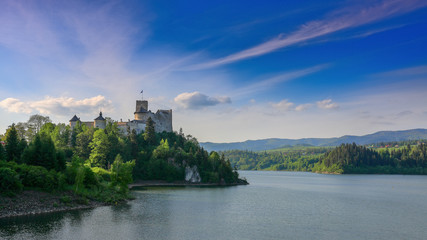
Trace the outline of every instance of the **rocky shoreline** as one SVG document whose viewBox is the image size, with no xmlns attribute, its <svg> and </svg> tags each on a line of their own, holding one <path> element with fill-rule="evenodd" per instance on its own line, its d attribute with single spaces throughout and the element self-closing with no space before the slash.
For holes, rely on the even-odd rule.
<svg viewBox="0 0 427 240">
<path fill-rule="evenodd" d="M 13 217 L 33 215 L 73 210 L 94 208 L 95 207 L 106 205 L 105 203 L 82 198 L 70 192 L 62 192 L 57 194 L 38 191 L 28 190 L 20 193 L 13 197 L 0 196 L 0 219 Z"/>
<path fill-rule="evenodd" d="M 108 205 L 108 203 L 101 202 L 83 198 L 70 191 L 57 193 L 50 193 L 32 190 L 25 190 L 13 197 L 8 197 L 0 195 L 0 219 L 23 216 L 27 216 L 74 210 L 95 208 L 95 207 Z M 245 180 L 238 183 L 229 184 L 219 183 L 193 183 L 184 181 L 180 182 L 152 181 L 139 181 L 128 185 L 130 189 L 141 187 L 221 187 L 226 186 L 249 185 Z"/>
</svg>

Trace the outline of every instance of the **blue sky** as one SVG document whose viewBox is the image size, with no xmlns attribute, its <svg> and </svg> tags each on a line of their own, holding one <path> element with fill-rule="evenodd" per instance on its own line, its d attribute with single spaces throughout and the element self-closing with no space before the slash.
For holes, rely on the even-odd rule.
<svg viewBox="0 0 427 240">
<path fill-rule="evenodd" d="M 173 124 L 176 131 L 180 128 L 202 141 L 226 142 L 275 137 L 283 138 L 332 137 L 351 134 L 360 135 L 382 130 L 397 130 L 427 127 L 427 2 L 413 0 L 351 1 L 89 1 L 2 1 L 0 12 L 0 134 L 12 123 L 25 121 L 33 114 L 48 115 L 55 122 L 67 122 L 75 114 L 86 120 L 94 119 L 100 110 L 114 119 L 133 119 L 134 103 L 142 89 L 151 109 L 173 109 Z"/>
</svg>

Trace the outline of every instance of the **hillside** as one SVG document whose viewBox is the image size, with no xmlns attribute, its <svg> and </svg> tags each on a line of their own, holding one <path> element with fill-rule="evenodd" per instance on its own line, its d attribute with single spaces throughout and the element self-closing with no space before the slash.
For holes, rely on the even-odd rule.
<svg viewBox="0 0 427 240">
<path fill-rule="evenodd" d="M 260 151 L 280 148 L 285 146 L 306 145 L 308 144 L 314 146 L 338 146 L 344 143 L 354 143 L 361 145 L 382 142 L 403 141 L 410 140 L 427 139 L 427 129 L 410 129 L 412 130 L 390 131 L 382 131 L 371 134 L 360 136 L 356 136 L 348 135 L 337 138 L 314 138 L 292 139 L 282 139 L 276 138 L 256 140 L 248 140 L 243 142 L 221 143 L 204 142 L 199 144 L 206 150 L 211 151 L 242 150 Z"/>
</svg>

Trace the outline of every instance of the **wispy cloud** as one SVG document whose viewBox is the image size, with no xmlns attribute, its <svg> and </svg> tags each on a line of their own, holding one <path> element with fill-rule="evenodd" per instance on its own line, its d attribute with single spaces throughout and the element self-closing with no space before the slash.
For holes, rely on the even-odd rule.
<svg viewBox="0 0 427 240">
<path fill-rule="evenodd" d="M 290 46 L 346 29 L 352 28 L 371 23 L 387 18 L 407 13 L 418 9 L 427 6 L 427 2 L 422 0 L 389 0 L 374 5 L 370 7 L 361 9 L 354 7 L 349 7 L 335 12 L 325 19 L 312 21 L 303 25 L 296 31 L 290 34 L 281 34 L 277 37 L 258 45 L 242 51 L 211 61 L 192 66 L 193 69 L 201 69 L 210 68 L 262 55 L 272 52 L 278 49 Z"/>
<path fill-rule="evenodd" d="M 232 92 L 233 96 L 238 96 L 245 95 L 266 90 L 278 84 L 288 81 L 300 78 L 314 73 L 322 70 L 330 66 L 329 64 L 322 64 L 311 67 L 287 72 L 279 74 L 273 77 L 258 81 L 250 85 L 241 88 Z"/>
<path fill-rule="evenodd" d="M 232 103 L 230 97 L 222 96 L 224 97 L 210 97 L 206 95 L 196 91 L 196 92 L 189 93 L 187 92 L 179 94 L 178 96 L 174 98 L 175 103 L 187 109 L 199 109 L 204 107 L 213 106 L 220 104 Z"/>
<path fill-rule="evenodd" d="M 54 98 L 48 96 L 41 100 L 35 101 L 22 101 L 18 99 L 14 98 L 7 98 L 1 101 L 0 102 L 0 107 L 10 112 L 31 114 L 35 112 L 38 113 L 56 116 L 70 116 L 73 114 L 80 114 L 95 113 L 100 110 L 107 109 L 111 112 L 113 109 L 111 101 L 106 99 L 104 96 L 99 95 L 91 98 L 87 98 L 79 100 L 69 97 L 64 97 Z"/>
<path fill-rule="evenodd" d="M 417 66 L 400 69 L 390 71 L 381 73 L 379 73 L 372 76 L 376 77 L 391 77 L 389 76 L 396 77 L 411 77 L 422 76 L 427 77 L 427 65 L 420 65 L 422 66 Z"/>
</svg>

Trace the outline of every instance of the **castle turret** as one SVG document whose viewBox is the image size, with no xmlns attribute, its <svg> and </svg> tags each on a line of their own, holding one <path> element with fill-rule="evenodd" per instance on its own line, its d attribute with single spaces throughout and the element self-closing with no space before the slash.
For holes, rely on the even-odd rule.
<svg viewBox="0 0 427 240">
<path fill-rule="evenodd" d="M 72 130 L 73 129 L 77 123 L 77 122 L 81 121 L 80 120 L 75 114 L 72 119 L 68 122 L 70 122 L 70 126 Z"/>
<path fill-rule="evenodd" d="M 94 127 L 96 128 L 105 129 L 106 127 L 106 121 L 104 117 L 103 119 L 102 113 L 101 111 L 98 117 L 94 119 Z"/>
</svg>

